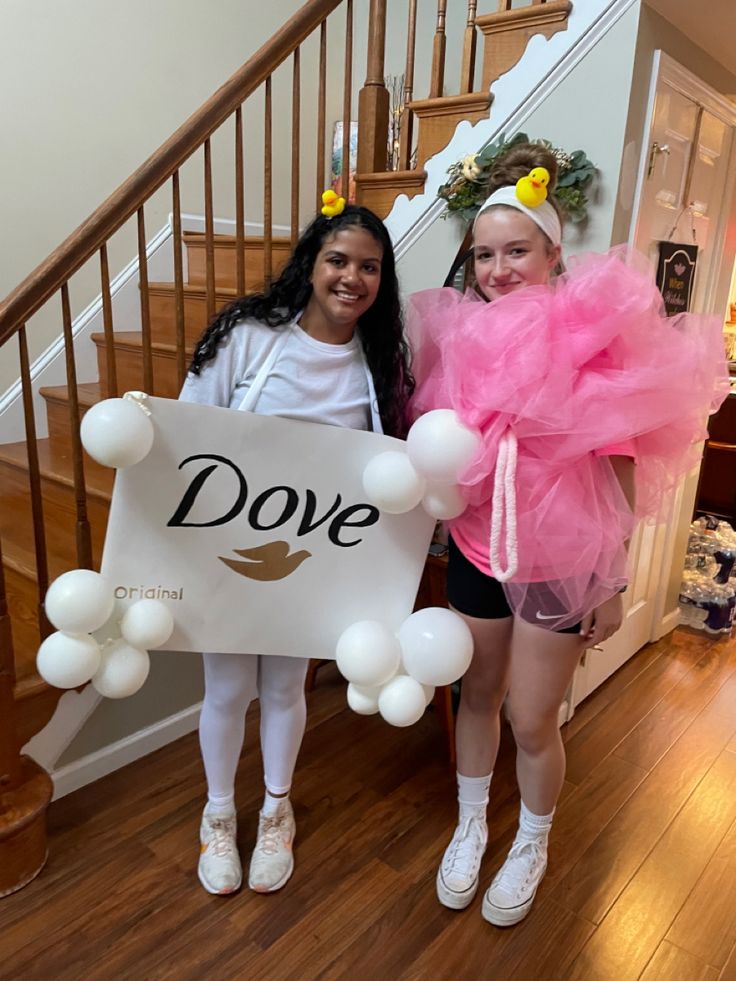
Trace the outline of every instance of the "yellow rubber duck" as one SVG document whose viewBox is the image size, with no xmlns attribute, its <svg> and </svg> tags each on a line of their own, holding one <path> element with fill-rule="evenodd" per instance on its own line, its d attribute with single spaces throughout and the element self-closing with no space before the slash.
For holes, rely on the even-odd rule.
<svg viewBox="0 0 736 981">
<path fill-rule="evenodd" d="M 323 192 L 322 197 L 322 204 L 321 213 L 325 216 L 330 218 L 341 214 L 345 207 L 346 203 L 345 199 L 337 194 L 334 190 L 328 189 Z"/>
<path fill-rule="evenodd" d="M 550 180 L 550 175 L 547 169 L 543 167 L 536 167 L 531 170 L 528 176 L 523 177 L 518 180 L 516 186 L 516 194 L 519 201 L 527 207 L 534 208 L 544 202 L 548 195 L 547 186 Z"/>
</svg>

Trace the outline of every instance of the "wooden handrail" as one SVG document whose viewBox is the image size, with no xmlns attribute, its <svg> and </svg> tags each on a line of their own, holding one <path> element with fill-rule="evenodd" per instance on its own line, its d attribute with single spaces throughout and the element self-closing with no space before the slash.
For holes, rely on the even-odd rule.
<svg viewBox="0 0 736 981">
<path fill-rule="evenodd" d="M 103 245 L 234 111 L 320 24 L 343 0 L 308 0 L 305 4 L 239 69 L 152 155 L 56 249 L 0 303 L 0 345 L 4 344 L 20 325 L 37 312 L 47 299 L 69 279 L 85 261 Z"/>
</svg>

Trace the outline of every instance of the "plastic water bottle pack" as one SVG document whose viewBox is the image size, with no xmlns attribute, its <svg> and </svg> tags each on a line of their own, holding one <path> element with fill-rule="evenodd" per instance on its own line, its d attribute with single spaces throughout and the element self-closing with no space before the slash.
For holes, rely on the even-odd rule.
<svg viewBox="0 0 736 981">
<path fill-rule="evenodd" d="M 736 609 L 736 533 L 729 523 L 707 516 L 699 518 L 692 523 L 679 599 L 680 609 L 680 623 L 713 634 L 731 635 Z"/>
</svg>

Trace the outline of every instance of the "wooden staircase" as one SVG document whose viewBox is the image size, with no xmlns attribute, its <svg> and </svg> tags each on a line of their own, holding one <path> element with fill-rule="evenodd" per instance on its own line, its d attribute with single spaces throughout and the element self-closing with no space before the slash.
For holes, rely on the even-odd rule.
<svg viewBox="0 0 736 981">
<path fill-rule="evenodd" d="M 460 121 L 467 120 L 473 124 L 489 116 L 492 99 L 490 86 L 521 59 L 531 37 L 538 33 L 548 38 L 567 27 L 567 20 L 572 7 L 572 0 L 533 0 L 526 6 L 512 6 L 513 0 L 498 0 L 497 12 L 478 15 L 476 0 L 468 0 L 467 16 L 459 90 L 458 94 L 447 94 L 445 82 L 445 22 L 447 14 L 447 0 L 439 0 L 433 50 L 430 92 L 428 99 L 413 99 L 414 52 L 413 44 L 416 1 L 411 0 L 405 73 L 405 99 L 402 111 L 402 125 L 399 169 L 389 172 L 381 164 L 382 146 L 372 141 L 359 148 L 357 183 L 359 201 L 383 218 L 389 214 L 397 197 L 402 193 L 411 198 L 425 190 L 426 173 L 423 169 L 425 162 L 447 145 Z M 389 96 L 381 93 L 384 70 L 382 45 L 374 38 L 369 41 L 369 64 L 366 85 L 372 85 L 367 109 L 381 118 Z M 473 91 L 476 72 L 476 48 L 478 31 L 483 37 L 480 90 Z M 418 130 L 414 147 L 413 138 L 415 126 Z"/>
<path fill-rule="evenodd" d="M 0 445 L 0 535 L 2 539 L 8 601 L 16 653 L 16 689 L 18 735 L 22 744 L 47 723 L 62 692 L 49 688 L 35 673 L 35 654 L 41 639 L 36 614 L 37 578 L 34 559 L 34 538 L 28 453 L 25 441 Z M 37 441 L 50 580 L 76 565 L 75 534 L 76 517 L 73 460 L 69 428 L 69 386 L 41 387 L 48 425 L 48 437 Z M 177 374 L 174 283 L 149 283 L 155 395 L 176 398 L 180 387 Z M 186 348 L 188 358 L 207 321 L 205 288 L 203 284 L 203 236 L 185 232 L 183 239 L 187 254 L 189 275 L 184 285 Z M 87 513 L 91 530 L 93 565 L 99 567 L 113 482 L 113 472 L 83 455 L 87 497 Z M 119 392 L 143 388 L 143 352 L 141 331 L 114 331 L 112 353 L 115 360 Z M 235 299 L 235 238 L 215 235 L 214 248 L 217 309 Z M 76 386 L 79 419 L 91 405 L 107 397 L 108 353 L 103 332 L 90 336 L 96 347 L 99 380 L 85 380 Z M 243 249 L 249 281 L 255 283 L 262 272 L 262 238 L 247 238 Z M 289 253 L 290 241 L 286 238 L 273 241 L 278 270 Z"/>
</svg>

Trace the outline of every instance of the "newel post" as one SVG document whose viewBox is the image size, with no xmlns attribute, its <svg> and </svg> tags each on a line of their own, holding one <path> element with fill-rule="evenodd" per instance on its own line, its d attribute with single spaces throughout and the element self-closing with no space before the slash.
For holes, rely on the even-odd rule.
<svg viewBox="0 0 736 981">
<path fill-rule="evenodd" d="M 384 81 L 384 64 L 387 0 L 370 0 L 367 71 L 365 83 L 359 94 L 358 119 L 358 173 L 386 172 L 390 100 Z"/>
</svg>

